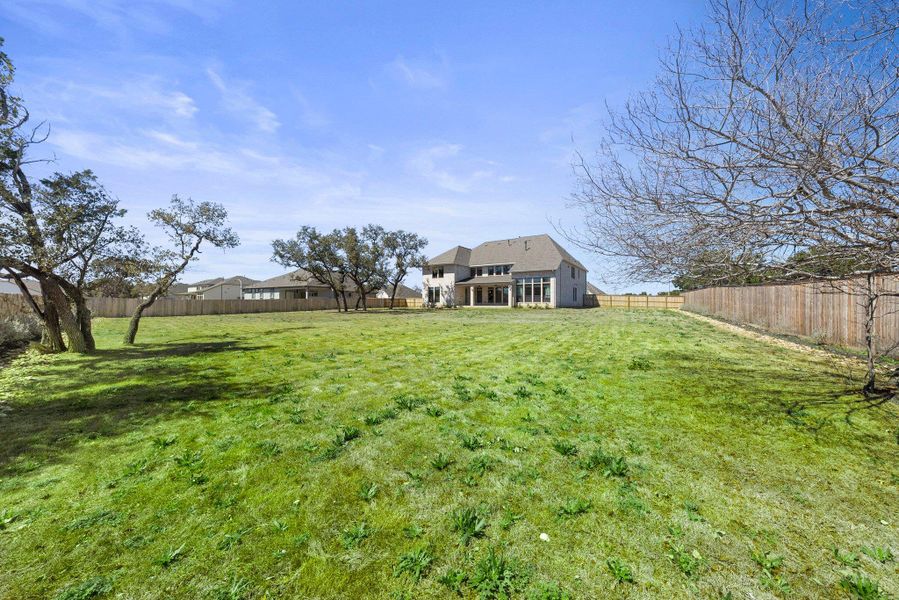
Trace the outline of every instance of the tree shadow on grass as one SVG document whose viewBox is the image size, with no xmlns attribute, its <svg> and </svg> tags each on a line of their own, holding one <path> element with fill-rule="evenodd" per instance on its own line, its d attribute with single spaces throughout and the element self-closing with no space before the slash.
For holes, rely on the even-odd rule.
<svg viewBox="0 0 899 600">
<path fill-rule="evenodd" d="M 0 446 L 0 474 L 20 472 L 37 466 L 62 461 L 77 443 L 86 439 L 117 436 L 143 426 L 180 415 L 211 415 L 208 404 L 215 401 L 266 397 L 278 388 L 278 381 L 260 382 L 246 379 L 225 361 L 202 361 L 194 364 L 191 360 L 158 361 L 154 359 L 178 357 L 201 358 L 224 352 L 250 352 L 271 347 L 225 342 L 140 346 L 102 350 L 95 354 L 49 363 L 19 390 L 23 397 L 13 399 L 0 414 L 0 427 L 3 442 Z"/>
<path fill-rule="evenodd" d="M 715 397 L 716 393 L 727 392 L 729 399 L 725 408 L 729 412 L 742 415 L 749 419 L 773 420 L 780 419 L 808 431 L 817 437 L 836 420 L 844 421 L 848 426 L 854 426 L 853 418 L 863 411 L 881 411 L 887 419 L 896 419 L 896 411 L 891 408 L 892 394 L 884 394 L 876 397 L 866 396 L 861 392 L 862 382 L 829 368 L 812 373 L 807 371 L 786 372 L 778 368 L 743 368 L 720 365 L 706 365 L 703 373 L 707 377 L 706 394 L 710 397 Z"/>
</svg>

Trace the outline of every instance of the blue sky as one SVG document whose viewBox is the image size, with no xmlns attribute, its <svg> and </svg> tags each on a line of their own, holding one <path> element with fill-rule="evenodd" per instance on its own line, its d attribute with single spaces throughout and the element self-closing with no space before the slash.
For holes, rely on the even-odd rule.
<svg viewBox="0 0 899 600">
<path fill-rule="evenodd" d="M 83 0 L 4 0 L 0 31 L 17 68 L 16 87 L 37 119 L 49 121 L 53 131 L 42 151 L 56 157 L 55 170 L 93 169 L 129 212 L 129 220 L 146 229 L 145 212 L 167 202 L 172 193 L 224 203 L 243 242 L 238 250 L 207 250 L 185 279 L 240 274 L 263 279 L 284 270 L 270 261 L 270 240 L 291 235 L 304 223 L 326 229 L 372 222 L 418 232 L 430 239 L 429 255 L 459 244 L 471 246 L 486 240 L 549 232 L 555 223 L 576 228 L 579 214 L 565 206 L 575 183 L 570 165 L 575 149 L 589 153 L 600 136 L 605 102 L 614 107 L 653 80 L 659 53 L 677 26 L 688 26 L 701 19 L 705 7 L 700 1 L 578 2 L 537 3 L 511 2 L 254 2 Z M 595 282 L 612 291 L 663 289 L 667 286 L 602 282 L 603 260 L 577 250 Z"/>
</svg>

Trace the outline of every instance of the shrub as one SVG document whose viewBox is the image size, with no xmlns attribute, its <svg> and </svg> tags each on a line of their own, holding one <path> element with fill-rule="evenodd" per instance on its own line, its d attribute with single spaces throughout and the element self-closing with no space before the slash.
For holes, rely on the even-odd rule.
<svg viewBox="0 0 899 600">
<path fill-rule="evenodd" d="M 0 318 L 0 347 L 20 345 L 26 342 L 39 340 L 41 336 L 41 326 L 39 321 L 34 317 L 30 315 L 19 315 L 10 317 Z"/>
</svg>

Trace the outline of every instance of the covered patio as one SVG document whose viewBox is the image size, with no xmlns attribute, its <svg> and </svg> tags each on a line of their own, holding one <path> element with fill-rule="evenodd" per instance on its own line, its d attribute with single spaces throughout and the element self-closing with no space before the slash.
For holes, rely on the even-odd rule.
<svg viewBox="0 0 899 600">
<path fill-rule="evenodd" d="M 512 278 L 508 275 L 474 277 L 456 283 L 457 287 L 464 291 L 461 305 L 475 307 L 510 307 L 514 305 L 514 294 Z"/>
</svg>

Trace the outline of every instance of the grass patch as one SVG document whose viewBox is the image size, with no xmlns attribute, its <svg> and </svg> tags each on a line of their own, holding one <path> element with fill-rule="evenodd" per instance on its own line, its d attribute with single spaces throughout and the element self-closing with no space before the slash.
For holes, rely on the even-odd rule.
<svg viewBox="0 0 899 600">
<path fill-rule="evenodd" d="M 854 395 L 843 363 L 729 334 L 677 312 L 596 310 L 517 311 L 463 310 L 354 313 L 294 313 L 145 319 L 137 347 L 119 345 L 127 320 L 97 319 L 98 352 L 91 356 L 22 354 L 0 371 L 0 555 L 0 598 L 116 597 L 229 598 L 293 597 L 344 598 L 516 597 L 521 598 L 686 597 L 730 597 L 899 598 L 895 558 L 899 487 L 899 411 L 894 403 L 869 408 Z"/>
</svg>

